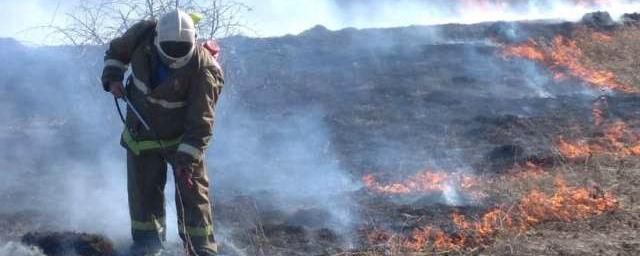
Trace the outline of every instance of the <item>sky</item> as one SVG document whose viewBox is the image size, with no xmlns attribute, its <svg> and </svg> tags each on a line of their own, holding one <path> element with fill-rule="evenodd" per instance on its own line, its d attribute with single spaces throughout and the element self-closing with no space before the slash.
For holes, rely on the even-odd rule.
<svg viewBox="0 0 640 256">
<path fill-rule="evenodd" d="M 252 10 L 243 14 L 241 19 L 252 29 L 244 33 L 249 36 L 258 37 L 279 36 L 287 34 L 297 34 L 318 24 L 334 30 L 349 27 L 359 28 L 404 26 L 416 24 L 424 25 L 448 23 L 469 23 L 499 20 L 544 19 L 552 18 L 556 19 L 577 20 L 586 12 L 604 8 L 611 12 L 614 17 L 626 12 L 640 11 L 640 0 L 597 0 L 605 4 L 601 6 L 575 5 L 576 0 L 505 0 L 497 4 L 498 0 L 294 0 L 235 0 L 251 6 Z M 12 37 L 22 41 L 34 43 L 43 42 L 46 35 L 42 30 L 34 29 L 36 27 L 51 24 L 64 24 L 66 19 L 65 14 L 71 11 L 80 0 L 0 0 L 0 15 L 4 23 L 0 27 L 0 37 Z"/>
<path fill-rule="evenodd" d="M 48 0 L 0 0 L 0 17 L 2 17 L 2 26 L 0 26 L 0 37 L 11 37 L 23 40 L 30 40 L 38 38 L 30 28 L 47 24 L 51 21 L 54 16 L 56 6 L 58 1 Z M 72 1 L 60 1 L 61 5 L 71 4 Z M 70 6 L 63 6 L 68 8 Z"/>
</svg>

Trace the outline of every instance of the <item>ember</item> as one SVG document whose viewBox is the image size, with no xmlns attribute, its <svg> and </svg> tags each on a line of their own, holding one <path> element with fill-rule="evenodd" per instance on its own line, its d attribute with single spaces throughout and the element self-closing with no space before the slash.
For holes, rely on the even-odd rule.
<svg viewBox="0 0 640 256">
<path fill-rule="evenodd" d="M 461 189 L 466 190 L 470 189 L 478 182 L 473 176 L 456 173 L 449 173 L 441 171 L 422 171 L 404 181 L 395 183 L 385 184 L 380 183 L 373 175 L 366 175 L 361 179 L 365 185 L 370 191 L 386 194 L 398 194 L 421 193 L 440 191 L 445 191 L 450 184 L 457 184 Z"/>
</svg>

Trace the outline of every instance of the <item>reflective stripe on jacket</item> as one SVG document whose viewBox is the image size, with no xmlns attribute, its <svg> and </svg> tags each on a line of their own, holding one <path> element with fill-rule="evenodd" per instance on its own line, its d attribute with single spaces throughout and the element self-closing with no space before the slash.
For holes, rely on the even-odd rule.
<svg viewBox="0 0 640 256">
<path fill-rule="evenodd" d="M 122 81 L 127 68 L 131 65 L 131 75 L 127 80 L 126 93 L 132 105 L 137 109 L 153 131 L 146 131 L 129 108 L 126 117 L 126 133 L 123 133 L 122 145 L 137 154 L 146 150 L 157 149 L 158 143 L 149 142 L 160 140 L 167 142 L 165 146 L 176 150 L 176 163 L 185 167 L 191 167 L 199 163 L 202 159 L 212 134 L 214 118 L 214 110 L 224 84 L 222 72 L 214 58 L 202 47 L 198 45 L 191 61 L 182 68 L 174 70 L 165 81 L 152 90 L 149 86 L 151 75 L 159 60 L 153 41 L 156 22 L 152 20 L 138 22 L 128 30 L 122 36 L 112 40 L 105 55 L 105 65 L 102 76 L 103 85 L 106 90 L 109 82 Z"/>
</svg>

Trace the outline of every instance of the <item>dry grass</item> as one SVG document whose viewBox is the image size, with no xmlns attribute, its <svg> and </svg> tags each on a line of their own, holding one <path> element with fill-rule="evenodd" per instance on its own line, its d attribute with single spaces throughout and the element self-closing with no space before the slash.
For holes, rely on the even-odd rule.
<svg viewBox="0 0 640 256">
<path fill-rule="evenodd" d="M 640 55 L 640 26 L 620 26 L 611 31 L 594 33 L 586 28 L 577 29 L 574 35 L 578 45 L 584 53 L 582 62 L 589 66 L 602 70 L 607 70 L 613 72 L 621 83 L 637 87 L 640 87 Z"/>
<path fill-rule="evenodd" d="M 569 222 L 551 218 L 526 229 L 515 229 L 506 225 L 496 227 L 497 232 L 490 237 L 488 243 L 445 251 L 436 251 L 431 248 L 426 248 L 421 252 L 413 252 L 399 245 L 396 241 L 404 239 L 395 233 L 384 243 L 371 246 L 358 251 L 344 252 L 330 255 L 341 256 L 395 256 L 408 255 L 412 256 L 433 255 L 640 255 L 640 189 L 640 160 L 631 157 L 621 158 L 611 155 L 598 155 L 576 160 L 566 159 L 558 153 L 553 166 L 545 166 L 543 172 L 528 172 L 524 170 L 516 170 L 512 173 L 501 176 L 483 177 L 483 188 L 491 198 L 500 203 L 500 207 L 508 212 L 533 190 L 539 190 L 548 195 L 554 192 L 557 178 L 562 177 L 570 187 L 584 187 L 596 193 L 612 192 L 619 203 L 618 208 L 611 212 L 585 218 L 574 218 Z M 582 27 L 576 30 L 572 37 L 583 54 L 580 63 L 594 70 L 604 70 L 613 72 L 621 84 L 640 87 L 640 43 L 640 27 L 625 26 L 606 32 L 595 32 Z M 258 218 L 251 240 L 254 255 L 267 255 L 275 249 L 281 251 L 285 248 L 277 248 L 265 233 L 264 227 Z"/>
<path fill-rule="evenodd" d="M 640 192 L 637 188 L 640 184 L 640 160 L 635 157 L 620 158 L 613 155 L 597 155 L 582 159 L 570 161 L 560 158 L 557 165 L 549 171 L 549 175 L 537 177 L 520 186 L 516 185 L 500 184 L 509 188 L 506 195 L 517 197 L 532 187 L 549 187 L 552 183 L 551 176 L 562 176 L 572 185 L 590 186 L 600 191 L 613 192 L 619 203 L 619 208 L 612 213 L 581 220 L 571 223 L 554 222 L 544 223 L 525 232 L 504 232 L 497 235 L 493 244 L 482 250 L 482 254 L 491 255 L 638 255 L 640 251 Z M 640 43 L 640 26 L 622 26 L 608 32 L 595 32 L 582 28 L 576 30 L 573 38 L 583 53 L 582 64 L 599 70 L 613 71 L 620 83 L 640 88 Z"/>
<path fill-rule="evenodd" d="M 593 190 L 613 193 L 620 202 L 618 210 L 600 215 L 583 218 L 576 218 L 569 222 L 558 220 L 544 221 L 527 230 L 515 229 L 510 226 L 499 226 L 488 244 L 446 251 L 438 251 L 427 248 L 421 252 L 415 252 L 399 247 L 395 242 L 399 237 L 391 237 L 388 244 L 382 244 L 364 251 L 336 254 L 347 256 L 395 256 L 408 255 L 412 256 L 435 255 L 635 255 L 640 249 L 640 231 L 638 231 L 640 212 L 639 202 L 640 192 L 636 189 L 640 183 L 640 162 L 636 159 L 622 159 L 609 156 L 595 156 L 577 161 L 562 161 L 554 167 L 546 168 L 544 173 L 533 173 L 523 172 L 524 176 L 516 175 L 506 175 L 492 178 L 486 177 L 488 182 L 483 184 L 489 193 L 508 208 L 516 206 L 520 200 L 535 189 L 543 191 L 548 194 L 553 193 L 556 177 L 563 177 L 569 186 L 588 187 Z"/>
<path fill-rule="evenodd" d="M 496 237 L 496 242 L 484 251 L 491 255 L 534 255 L 538 254 L 553 255 L 637 255 L 640 249 L 640 234 L 637 229 L 640 212 L 637 206 L 640 193 L 635 189 L 640 181 L 640 162 L 636 159 L 618 159 L 607 157 L 596 156 L 581 163 L 570 163 L 563 168 L 556 169 L 555 171 L 573 183 L 591 185 L 602 191 L 609 191 L 613 193 L 620 203 L 618 208 L 614 212 L 570 223 L 554 222 L 543 224 L 523 233 Z"/>
</svg>

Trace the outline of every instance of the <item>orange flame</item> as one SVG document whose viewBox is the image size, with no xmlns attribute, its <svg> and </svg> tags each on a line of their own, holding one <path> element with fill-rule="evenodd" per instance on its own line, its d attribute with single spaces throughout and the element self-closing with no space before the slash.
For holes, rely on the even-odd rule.
<svg viewBox="0 0 640 256">
<path fill-rule="evenodd" d="M 370 190 L 378 193 L 391 194 L 426 193 L 427 192 L 442 191 L 446 189 L 448 181 L 454 184 L 458 184 L 461 188 L 466 189 L 470 188 L 476 184 L 476 180 L 471 176 L 439 171 L 422 171 L 404 181 L 390 184 L 380 184 L 373 175 L 365 175 L 362 179 L 365 186 Z"/>
<path fill-rule="evenodd" d="M 540 62 L 544 62 L 548 58 L 546 52 L 543 51 L 542 47 L 539 46 L 538 43 L 531 39 L 526 43 L 518 45 L 510 46 L 503 49 L 503 55 L 508 56 L 519 57 L 528 59 Z"/>
<path fill-rule="evenodd" d="M 548 46 L 533 40 L 530 40 L 524 43 L 503 48 L 503 55 L 507 57 L 519 57 L 529 59 L 540 63 L 549 67 L 554 74 L 554 79 L 564 79 L 568 74 L 579 78 L 597 88 L 617 90 L 628 93 L 638 93 L 640 90 L 632 86 L 619 82 L 616 77 L 612 72 L 585 66 L 581 62 L 583 55 L 582 51 L 578 46 L 576 41 L 560 36 L 556 36 Z M 611 40 L 610 36 L 600 33 L 598 34 L 592 34 L 592 38 L 596 38 L 599 40 Z"/>
<path fill-rule="evenodd" d="M 584 218 L 591 215 L 598 215 L 616 207 L 618 201 L 610 194 L 598 195 L 589 191 L 587 188 L 578 188 L 568 187 L 565 180 L 561 178 L 556 178 L 556 188 L 554 194 L 550 196 L 536 190 L 532 191 L 529 195 L 522 199 L 518 207 L 521 214 L 521 218 L 525 221 L 521 224 L 526 227 L 547 220 L 554 220 L 569 221 Z"/>
<path fill-rule="evenodd" d="M 454 234 L 448 234 L 441 229 L 433 226 L 427 226 L 415 228 L 408 237 L 405 237 L 399 241 L 401 247 L 413 251 L 439 251 L 456 250 L 468 246 L 487 243 L 492 236 L 501 231 L 523 231 L 536 224 L 547 221 L 569 221 L 581 219 L 595 215 L 599 215 L 613 210 L 618 207 L 618 200 L 610 193 L 598 193 L 584 187 L 569 187 L 563 178 L 556 178 L 555 187 L 553 194 L 547 194 L 536 189 L 523 197 L 512 210 L 506 211 L 501 208 L 496 208 L 487 212 L 476 221 L 468 221 L 466 217 L 458 213 L 453 213 L 450 218 L 459 231 Z M 383 238 L 389 243 L 390 233 L 376 230 L 368 237 L 372 243 L 381 241 L 375 239 Z"/>
<path fill-rule="evenodd" d="M 628 149 L 631 154 L 636 156 L 640 156 L 640 144 L 634 146 L 630 146 Z"/>
<path fill-rule="evenodd" d="M 630 129 L 626 123 L 621 121 L 617 121 L 610 124 L 604 128 L 602 138 L 593 138 L 588 142 L 580 141 L 571 143 L 562 138 L 557 139 L 556 146 L 562 155 L 570 159 L 583 159 L 595 154 L 603 154 L 612 155 L 618 157 L 636 156 L 640 155 L 640 134 Z"/>
<path fill-rule="evenodd" d="M 534 179 L 542 177 L 543 175 L 547 173 L 543 168 L 530 161 L 523 166 L 516 164 L 510 173 L 509 178 L 513 181 L 519 181 L 525 179 Z"/>
<path fill-rule="evenodd" d="M 562 138 L 560 138 L 557 143 L 557 147 L 561 154 L 568 158 L 573 159 L 584 158 L 589 157 L 592 153 L 592 148 L 588 145 L 583 144 L 585 143 L 570 143 Z"/>
<path fill-rule="evenodd" d="M 613 40 L 612 36 L 606 34 L 601 32 L 592 32 L 590 35 L 592 39 L 596 41 L 607 42 L 612 42 Z"/>
</svg>

